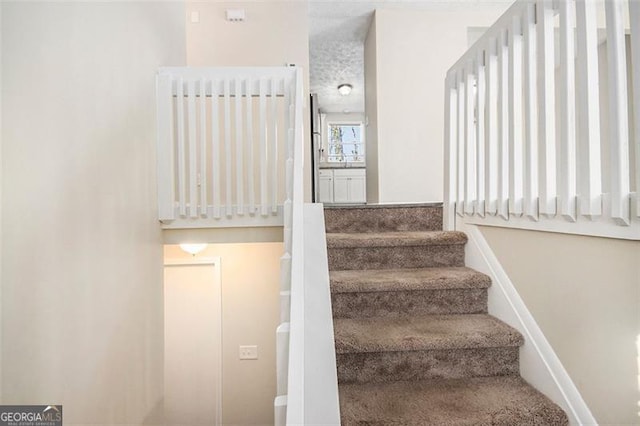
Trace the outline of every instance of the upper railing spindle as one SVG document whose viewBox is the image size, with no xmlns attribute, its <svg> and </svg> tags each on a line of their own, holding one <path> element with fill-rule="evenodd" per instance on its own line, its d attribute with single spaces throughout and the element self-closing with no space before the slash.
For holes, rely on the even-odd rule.
<svg viewBox="0 0 640 426">
<path fill-rule="evenodd" d="M 254 157 L 253 122 L 253 103 L 252 92 L 253 82 L 250 76 L 245 80 L 246 112 L 246 133 L 247 155 L 246 162 L 247 166 L 248 198 L 248 214 L 255 214 L 255 190 L 254 173 L 255 161 Z"/>
<path fill-rule="evenodd" d="M 507 29 L 503 29 L 500 33 L 498 40 L 498 197 L 497 207 L 498 215 L 505 219 L 509 219 L 508 202 L 509 190 L 508 186 L 509 182 L 509 113 L 508 90 L 509 75 L 508 70 L 509 69 L 508 38 Z"/>
<path fill-rule="evenodd" d="M 265 80 L 260 77 L 259 84 L 259 115 L 260 159 L 260 185 L 261 215 L 265 216 L 268 215 L 268 209 L 267 205 L 268 201 L 267 172 L 267 144 L 266 121 L 267 103 L 266 105 Z"/>
<path fill-rule="evenodd" d="M 200 164 L 199 173 L 200 195 L 200 215 L 207 217 L 207 154 L 207 129 L 206 106 L 207 101 L 206 92 L 206 82 L 205 78 L 201 78 L 199 83 L 200 125 Z"/>
<path fill-rule="evenodd" d="M 522 82 L 522 24 L 521 17 L 517 15 L 513 17 L 508 37 L 509 51 L 509 130 L 509 214 L 522 215 L 523 211 L 523 123 Z"/>
<path fill-rule="evenodd" d="M 218 81 L 214 79 L 211 83 L 211 120 L 212 148 L 211 152 L 212 160 L 212 189 L 213 217 L 218 220 L 221 216 L 221 149 L 219 125 L 219 106 Z"/>
<path fill-rule="evenodd" d="M 242 105 L 243 101 L 242 92 L 242 80 L 236 76 L 234 85 L 235 127 L 236 163 L 236 196 L 237 214 L 241 216 L 245 214 L 244 197 L 244 150 L 242 114 Z"/>
<path fill-rule="evenodd" d="M 475 84 L 473 72 L 473 63 L 469 62 L 465 71 L 465 138 L 465 165 L 466 169 L 465 190 L 465 205 L 464 210 L 466 214 L 473 214 L 474 212 L 476 185 L 475 180 L 476 176 L 475 135 L 476 135 L 474 123 L 474 111 L 475 99 L 474 90 Z"/>
<path fill-rule="evenodd" d="M 270 139 L 271 145 L 270 149 L 271 159 L 271 210 L 272 214 L 276 214 L 278 210 L 278 155 L 279 157 L 278 142 L 279 137 L 278 132 L 278 121 L 277 114 L 278 106 L 277 89 L 279 82 L 277 78 L 271 78 L 271 85 L 270 90 L 271 96 L 270 100 L 271 112 L 271 135 Z"/>
<path fill-rule="evenodd" d="M 524 171 L 523 206 L 526 216 L 534 220 L 538 220 L 538 157 L 537 134 L 537 117 L 536 40 L 535 3 L 528 3 L 523 20 L 524 71 Z"/>
<path fill-rule="evenodd" d="M 550 217 L 556 214 L 556 200 L 557 196 L 556 187 L 555 95 L 554 32 L 554 12 L 551 0 L 537 0 L 536 6 L 537 24 L 537 40 L 538 68 L 537 72 L 538 82 L 538 109 L 539 173 L 539 212 Z"/>
<path fill-rule="evenodd" d="M 229 218 L 233 215 L 232 192 L 232 162 L 231 123 L 231 102 L 230 83 L 229 78 L 224 78 L 224 133 L 225 169 L 225 205 L 226 214 Z"/>
<path fill-rule="evenodd" d="M 577 52 L 578 50 L 576 75 L 577 87 L 577 107 L 579 170 L 578 190 L 579 194 L 579 210 L 581 215 L 592 218 L 602 215 L 602 202 L 600 116 L 597 25 L 596 14 L 596 0 L 581 0 L 576 2 Z"/>
<path fill-rule="evenodd" d="M 457 195 L 457 184 L 456 180 L 457 172 L 457 165 L 456 161 L 457 157 L 457 93 L 455 87 L 455 74 L 448 74 L 445 83 L 445 142 L 444 146 L 445 154 L 445 174 L 444 178 L 445 184 L 443 225 L 445 230 L 455 230 L 455 207 Z"/>
<path fill-rule="evenodd" d="M 460 216 L 464 216 L 464 198 L 465 194 L 464 190 L 465 180 L 465 155 L 464 151 L 465 119 L 465 89 L 464 74 L 462 70 L 459 70 L 456 77 L 457 83 L 457 113 L 456 118 L 458 131 L 457 132 L 457 142 L 458 146 L 457 153 L 457 190 L 456 213 Z"/>
<path fill-rule="evenodd" d="M 498 142 L 498 65 L 497 56 L 496 39 L 490 38 L 486 53 L 485 66 L 486 88 L 486 100 L 485 113 L 486 117 L 485 138 L 485 159 L 486 163 L 485 172 L 485 212 L 492 215 L 497 213 L 497 198 Z"/>
<path fill-rule="evenodd" d="M 185 131 L 184 94 L 184 82 L 182 77 L 179 77 L 176 82 L 177 86 L 176 94 L 177 112 L 177 139 L 178 161 L 178 182 L 179 204 L 179 212 L 180 216 L 186 216 L 186 170 L 185 147 L 184 135 Z"/>
<path fill-rule="evenodd" d="M 627 103 L 627 89 L 625 31 L 622 21 L 622 5 L 620 1 L 606 0 L 605 4 L 607 31 L 607 53 L 609 77 L 609 101 L 610 163 L 611 185 L 611 216 L 618 224 L 628 225 L 630 220 L 629 201 L 630 192 L 629 185 L 629 129 Z"/>
<path fill-rule="evenodd" d="M 486 89 L 485 66 L 485 52 L 481 50 L 477 54 L 475 71 L 476 77 L 476 95 L 475 99 L 476 121 L 476 193 L 476 213 L 482 217 L 485 215 L 485 165 L 486 161 L 485 156 L 485 105 Z"/>
<path fill-rule="evenodd" d="M 196 102 L 195 81 L 189 80 L 187 84 L 188 90 L 187 97 L 188 133 L 189 171 L 189 215 L 192 219 L 198 217 L 197 165 L 196 124 Z"/>
<path fill-rule="evenodd" d="M 572 222 L 576 220 L 577 177 L 576 172 L 576 140 L 575 81 L 574 8 L 574 0 L 559 1 L 560 29 L 560 81 L 559 94 L 560 114 L 559 118 L 560 134 L 559 183 L 559 195 L 560 213 L 566 219 Z"/>
</svg>

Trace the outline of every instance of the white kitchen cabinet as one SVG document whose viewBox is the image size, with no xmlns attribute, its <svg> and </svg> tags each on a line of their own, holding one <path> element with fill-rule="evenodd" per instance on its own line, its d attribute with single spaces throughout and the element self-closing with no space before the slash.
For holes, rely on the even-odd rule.
<svg viewBox="0 0 640 426">
<path fill-rule="evenodd" d="M 320 202 L 337 204 L 342 203 L 356 204 L 366 202 L 366 173 L 365 169 L 323 169 L 319 175 L 320 185 L 319 190 L 320 194 Z"/>
<path fill-rule="evenodd" d="M 319 202 L 324 203 L 333 203 L 334 197 L 334 193 L 333 170 L 320 170 L 319 173 Z"/>
</svg>

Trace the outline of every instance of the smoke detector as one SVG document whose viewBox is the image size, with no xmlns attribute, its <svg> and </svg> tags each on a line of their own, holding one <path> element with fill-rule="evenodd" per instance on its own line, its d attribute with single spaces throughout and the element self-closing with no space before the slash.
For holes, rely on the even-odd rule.
<svg viewBox="0 0 640 426">
<path fill-rule="evenodd" d="M 230 22 L 243 22 L 245 19 L 245 10 L 243 9 L 227 9 L 226 12 L 226 20 Z"/>
</svg>

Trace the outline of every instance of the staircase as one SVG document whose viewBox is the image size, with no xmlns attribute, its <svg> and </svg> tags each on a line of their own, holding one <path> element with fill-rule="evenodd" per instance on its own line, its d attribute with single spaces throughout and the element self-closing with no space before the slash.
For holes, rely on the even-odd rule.
<svg viewBox="0 0 640 426">
<path fill-rule="evenodd" d="M 519 376 L 519 348 L 524 342 L 522 335 L 516 330 L 487 314 L 487 289 L 491 285 L 490 278 L 464 266 L 464 249 L 467 239 L 464 233 L 442 231 L 442 210 L 438 205 L 399 206 L 336 207 L 325 209 L 325 216 L 342 425 L 568 425 L 568 419 L 563 411 Z"/>
</svg>

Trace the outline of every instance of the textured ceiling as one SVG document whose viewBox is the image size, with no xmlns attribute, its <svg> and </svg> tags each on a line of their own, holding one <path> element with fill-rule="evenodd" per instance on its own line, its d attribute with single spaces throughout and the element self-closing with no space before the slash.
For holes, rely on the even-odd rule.
<svg viewBox="0 0 640 426">
<path fill-rule="evenodd" d="M 479 7 L 488 4 L 509 5 L 514 0 L 393 0 L 373 1 L 351 0 L 334 1 L 310 0 L 309 5 L 310 29 L 309 41 L 310 45 L 310 88 L 312 93 L 317 93 L 320 109 L 324 112 L 364 112 L 364 42 L 375 8 L 385 8 L 443 9 L 460 6 Z M 354 88 L 349 96 L 341 96 L 336 88 L 343 83 L 351 84 Z"/>
</svg>

